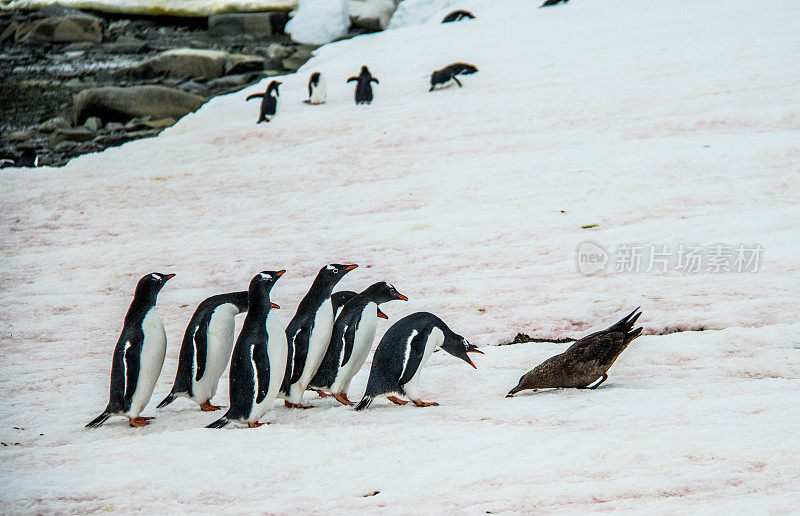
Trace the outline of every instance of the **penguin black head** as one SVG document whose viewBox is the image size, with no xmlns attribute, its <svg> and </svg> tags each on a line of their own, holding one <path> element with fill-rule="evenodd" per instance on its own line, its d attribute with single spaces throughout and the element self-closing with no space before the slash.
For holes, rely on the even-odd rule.
<svg viewBox="0 0 800 516">
<path fill-rule="evenodd" d="M 369 287 L 367 290 L 370 294 L 372 299 L 379 304 L 394 300 L 400 300 L 407 301 L 408 299 L 406 296 L 398 292 L 394 286 L 386 282 L 377 282 Z"/>
<path fill-rule="evenodd" d="M 317 85 L 319 81 L 321 75 L 320 72 L 314 72 L 310 77 L 309 83 L 315 85 Z"/>
<path fill-rule="evenodd" d="M 469 357 L 467 353 L 475 353 L 484 354 L 477 347 L 469 343 L 466 339 L 459 335 L 452 332 L 445 337 L 445 341 L 440 347 L 445 351 L 455 357 L 462 359 L 474 368 L 478 369 Z"/>
<path fill-rule="evenodd" d="M 366 65 L 362 66 L 360 73 L 362 75 L 371 75 Z"/>
<path fill-rule="evenodd" d="M 263 293 L 269 294 L 276 281 L 287 271 L 284 270 L 277 271 L 263 271 L 254 276 L 250 283 L 250 287 L 249 288 L 250 292 L 255 292 L 262 288 Z M 271 308 L 278 309 L 280 306 L 274 303 L 270 303 Z"/>
<path fill-rule="evenodd" d="M 319 272 L 318 276 L 327 282 L 335 284 L 346 274 L 350 271 L 358 267 L 356 264 L 330 264 L 323 267 Z"/>
<path fill-rule="evenodd" d="M 134 296 L 135 298 L 155 300 L 157 295 L 168 280 L 175 276 L 175 274 L 165 274 L 153 272 L 142 277 L 137 284 Z"/>
<path fill-rule="evenodd" d="M 280 95 L 279 94 L 278 87 L 283 83 L 278 81 L 272 80 L 268 86 L 266 93 L 268 95 L 272 92 L 274 91 L 276 96 Z"/>
</svg>

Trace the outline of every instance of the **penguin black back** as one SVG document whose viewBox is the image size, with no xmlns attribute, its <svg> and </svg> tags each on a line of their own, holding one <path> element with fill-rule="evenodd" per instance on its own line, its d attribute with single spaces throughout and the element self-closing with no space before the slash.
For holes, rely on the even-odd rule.
<svg viewBox="0 0 800 516">
<path fill-rule="evenodd" d="M 313 93 L 313 87 L 318 85 L 319 83 L 320 77 L 320 73 L 318 72 L 313 72 L 309 79 L 308 87 L 308 91 L 309 97 L 311 97 Z"/>
<path fill-rule="evenodd" d="M 466 19 L 474 19 L 475 17 L 471 12 L 464 10 L 457 10 L 452 12 L 445 16 L 441 23 L 447 23 L 465 20 Z"/>
<path fill-rule="evenodd" d="M 433 91 L 436 86 L 445 84 L 452 79 L 460 88 L 462 86 L 461 82 L 455 77 L 458 75 L 467 75 L 476 73 L 479 70 L 474 65 L 458 62 L 460 63 L 454 63 L 442 69 L 432 72 L 430 80 L 431 86 L 429 91 Z"/>
<path fill-rule="evenodd" d="M 347 82 L 356 81 L 355 100 L 356 104 L 370 104 L 373 99 L 373 95 L 371 83 L 374 82 L 379 85 L 379 82 L 377 78 L 373 77 L 366 66 L 362 66 L 361 70 L 358 76 L 348 78 Z"/>
<path fill-rule="evenodd" d="M 545 0 L 545 2 L 539 7 L 545 7 L 554 6 L 560 3 L 566 3 L 570 0 Z"/>
</svg>

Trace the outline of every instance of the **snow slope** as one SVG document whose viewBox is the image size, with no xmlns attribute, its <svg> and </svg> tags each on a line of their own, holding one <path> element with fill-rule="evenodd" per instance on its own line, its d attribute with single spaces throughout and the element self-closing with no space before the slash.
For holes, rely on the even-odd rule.
<svg viewBox="0 0 800 516">
<path fill-rule="evenodd" d="M 76 159 L 61 170 L 5 171 L 0 175 L 2 260 L 0 267 L 0 441 L 12 445 L 0 448 L 0 496 L 8 513 L 89 511 L 317 513 L 358 509 L 394 513 L 416 510 L 570 513 L 613 509 L 668 512 L 738 510 L 790 513 L 800 500 L 797 428 L 800 384 L 800 242 L 797 225 L 800 184 L 800 74 L 797 2 L 651 0 L 583 1 L 541 10 L 526 1 L 469 2 L 478 19 L 465 23 L 411 26 L 327 45 L 295 75 L 284 76 L 277 118 L 256 126 L 258 106 L 243 99 L 267 84 L 215 99 L 158 137 Z M 435 353 L 422 376 L 421 391 L 443 406 L 419 409 L 377 402 L 363 414 L 308 396 L 319 408 L 298 413 L 277 407 L 265 417 L 275 424 L 255 430 L 208 431 L 200 428 L 216 418 L 180 400 L 156 415 L 154 404 L 170 390 L 183 331 L 197 303 L 211 294 L 242 288 L 259 269 L 288 269 L 272 293 L 287 323 L 319 266 L 332 261 L 360 263 L 340 287 L 360 290 L 376 280 L 390 281 L 412 300 L 384 305 L 390 323 L 415 310 L 432 310 L 473 343 L 485 346 L 509 341 L 519 331 L 546 337 L 577 337 L 609 325 L 641 304 L 646 333 L 625 352 L 598 391 L 546 392 L 503 399 L 523 372 L 567 345 L 531 344 L 486 348 L 476 371 L 444 353 Z M 166 363 L 147 414 L 161 416 L 144 430 L 130 429 L 121 418 L 94 432 L 82 427 L 105 406 L 112 349 L 138 276 L 153 271 L 177 273 L 158 298 L 169 341 Z M 607 272 L 585 277 L 576 270 L 576 249 L 588 239 L 603 245 L 760 244 L 764 250 L 758 273 Z M 473 62 L 481 71 L 457 86 L 429 94 L 425 75 L 454 61 Z M 380 81 L 371 106 L 355 106 L 347 79 L 364 63 Z M 328 77 L 328 104 L 304 105 L 306 80 L 314 70 Z M 368 366 L 355 379 L 350 398 L 360 398 Z M 652 335 L 672 327 L 714 330 Z M 227 376 L 215 400 L 226 403 Z"/>
</svg>

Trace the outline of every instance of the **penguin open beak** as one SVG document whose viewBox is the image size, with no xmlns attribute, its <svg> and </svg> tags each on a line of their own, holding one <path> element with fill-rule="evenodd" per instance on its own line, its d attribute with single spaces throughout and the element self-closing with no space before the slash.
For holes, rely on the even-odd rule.
<svg viewBox="0 0 800 516">
<path fill-rule="evenodd" d="M 377 312 L 377 317 L 384 319 L 389 319 L 387 315 L 381 311 L 379 309 Z"/>
<path fill-rule="evenodd" d="M 164 281 L 166 281 L 176 276 L 174 275 L 176 274 L 167 274 L 163 276 Z"/>
<path fill-rule="evenodd" d="M 349 271 L 354 269 L 358 267 L 358 265 L 356 264 L 353 264 L 345 266 L 345 271 Z"/>
<path fill-rule="evenodd" d="M 280 309 L 280 306 L 278 304 L 274 303 L 271 302 L 271 308 L 276 309 Z"/>
<path fill-rule="evenodd" d="M 476 365 L 475 365 L 469 357 L 467 354 L 466 359 L 467 363 L 473 367 L 475 369 L 477 369 Z"/>
</svg>

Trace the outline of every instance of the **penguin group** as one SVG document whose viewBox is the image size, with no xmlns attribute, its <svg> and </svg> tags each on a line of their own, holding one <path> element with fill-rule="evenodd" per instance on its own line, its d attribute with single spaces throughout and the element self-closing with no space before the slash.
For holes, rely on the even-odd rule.
<svg viewBox="0 0 800 516">
<path fill-rule="evenodd" d="M 223 408 L 212 403 L 219 381 L 229 363 L 229 409 L 208 428 L 221 428 L 235 422 L 253 428 L 266 424 L 259 421 L 271 408 L 276 399 L 281 398 L 287 408 L 312 408 L 303 401 L 305 390 L 313 390 L 323 397 L 331 396 L 343 405 L 355 405 L 348 397 L 350 382 L 365 363 L 375 338 L 378 318 L 388 318 L 378 306 L 396 300 L 408 301 L 407 297 L 387 282 L 377 282 L 358 293 L 350 291 L 332 292 L 339 281 L 358 266 L 354 264 L 328 264 L 320 269 L 290 322 L 285 327 L 275 312 L 280 307 L 271 300 L 272 289 L 286 270 L 261 271 L 251 279 L 247 290 L 211 296 L 200 303 L 189 321 L 180 348 L 176 375 L 170 393 L 156 406 L 161 409 L 181 397 L 193 401 L 203 411 L 215 411 Z M 132 427 L 146 426 L 152 418 L 140 416 L 152 395 L 166 356 L 167 342 L 164 326 L 156 310 L 157 297 L 166 282 L 176 275 L 153 272 L 140 278 L 113 354 L 108 406 L 86 427 L 98 427 L 112 416 L 126 416 Z M 476 367 L 466 353 L 481 353 L 477 348 L 455 333 L 438 316 L 425 312 L 417 312 L 403 318 L 387 330 L 376 349 L 369 376 L 367 390 L 356 409 L 363 410 L 377 397 L 384 396 L 396 404 L 435 405 L 421 400 L 418 388 L 421 370 L 434 349 L 440 348 Z M 235 315 L 246 313 L 241 330 L 234 343 Z"/>
</svg>

